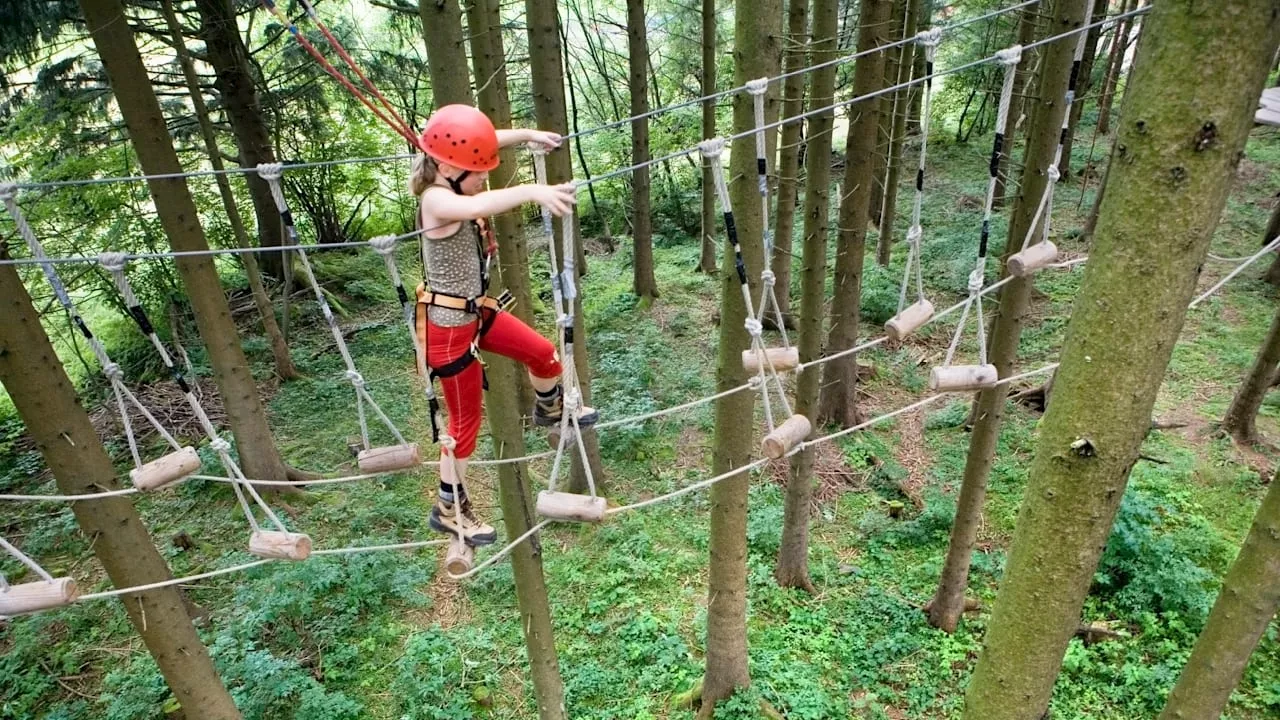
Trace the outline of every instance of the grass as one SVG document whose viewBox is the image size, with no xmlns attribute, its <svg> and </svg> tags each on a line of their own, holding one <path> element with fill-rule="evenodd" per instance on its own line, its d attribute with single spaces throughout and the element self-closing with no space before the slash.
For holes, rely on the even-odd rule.
<svg viewBox="0 0 1280 720">
<path fill-rule="evenodd" d="M 1010 410 L 1001 439 L 969 587 L 986 609 L 967 616 L 954 636 L 933 631 L 918 608 L 932 594 L 941 565 L 969 439 L 961 425 L 968 405 L 960 398 L 840 440 L 830 458 L 841 469 L 835 487 L 813 513 L 811 564 L 817 595 L 777 588 L 770 573 L 781 538 L 782 489 L 766 473 L 753 478 L 748 518 L 749 642 L 755 690 L 790 718 L 949 718 L 958 714 L 995 595 L 1035 445 L 1037 414 L 1020 406 Z M 510 568 L 504 563 L 460 587 L 439 576 L 437 555 L 427 550 L 316 559 L 300 565 L 274 564 L 192 586 L 187 595 L 209 613 L 200 630 L 237 702 L 249 718 L 526 718 L 535 716 Z M 1073 639 L 1054 694 L 1055 718 L 1137 718 L 1154 716 L 1176 677 L 1263 492 L 1257 465 L 1271 461 L 1208 434 L 1266 331 L 1270 292 L 1254 269 L 1190 314 L 1157 406 L 1157 417 L 1180 419 L 1189 427 L 1152 433 L 1143 453 L 1162 462 L 1139 462 L 1082 620 L 1108 622 L 1127 637 L 1090 646 Z M 701 676 L 706 618 L 707 496 L 697 492 L 648 511 L 623 514 L 598 527 L 557 526 L 543 535 L 544 560 L 570 717 L 691 719 L 668 703 Z M 669 239 L 655 250 L 661 300 L 642 309 L 630 295 L 629 255 L 593 256 L 583 289 L 595 403 L 611 418 L 674 405 L 713 392 L 718 279 L 693 272 L 698 247 Z M 170 696 L 117 602 L 97 602 L 16 620 L 0 629 L 0 718 L 160 718 Z M 342 366 L 313 303 L 303 302 L 294 320 L 293 357 L 306 378 L 278 387 L 268 401 L 271 423 L 282 452 L 296 465 L 337 475 L 354 470 L 345 440 L 359 432 Z M 426 436 L 425 401 L 414 388 L 403 325 L 376 255 L 325 252 L 315 257 L 318 272 L 343 309 L 354 359 L 382 407 L 416 438 Z M 423 539 L 434 477 L 423 472 L 320 490 L 297 502 L 290 523 L 312 534 L 319 548 Z M 958 299 L 975 252 L 988 146 L 977 142 L 931 146 L 925 241 L 926 282 L 940 307 Z M 681 415 L 601 434 L 610 498 L 622 504 L 667 492 L 708 476 L 712 410 L 706 405 Z M 247 561 L 244 520 L 225 485 L 192 481 L 160 496 L 139 496 L 135 503 L 176 575 Z M 1266 130 L 1250 142 L 1245 169 L 1215 238 L 1214 253 L 1233 256 L 1253 252 L 1280 179 L 1280 143 Z M 10 506 L 6 534 L 57 573 L 73 573 L 89 591 L 107 585 L 66 508 Z M 892 409 L 923 393 L 927 366 L 941 359 L 955 318 L 932 325 L 908 346 L 869 351 L 879 373 L 866 386 L 868 411 Z M 1056 359 L 1081 272 L 1050 271 L 1037 277 L 1033 319 L 1023 336 L 1020 364 L 1029 369 Z M 1280 709 L 1280 646 L 1274 629 L 1264 638 L 1226 717 L 1240 720 L 1274 716 Z M 21 427 L 8 406 L 0 404 L 0 486 L 4 491 L 53 492 L 38 455 L 17 441 Z M 886 271 L 868 268 L 865 322 L 880 323 L 894 310 L 901 252 Z M 1068 255 L 1088 252 L 1077 236 L 1079 179 L 1072 179 L 1056 193 L 1055 239 Z M 924 507 L 892 521 L 885 510 L 905 477 L 919 478 Z M 476 472 L 480 511 L 496 517 L 491 473 Z M 245 342 L 258 377 L 269 374 L 270 351 L 252 335 Z M 536 289 L 545 290 L 545 253 L 536 250 L 531 271 Z M 1278 404 L 1264 405 L 1261 428 L 1276 438 Z M 168 541 L 182 531 L 197 541 L 187 550 Z M 1226 272 L 1228 265 L 1209 265 L 1201 284 Z M 971 329 L 959 352 L 966 358 L 976 350 Z M 2 570 L 21 582 L 20 569 L 5 560 Z M 548 464 L 534 463 L 531 474 L 544 481 Z M 1087 143 L 1078 143 L 1075 166 L 1083 165 Z M 400 265 L 412 274 L 412 252 L 407 249 Z M 539 326 L 549 329 L 544 297 Z M 128 343 L 123 329 L 108 341 Z M 546 446 L 531 434 L 531 451 Z"/>
</svg>

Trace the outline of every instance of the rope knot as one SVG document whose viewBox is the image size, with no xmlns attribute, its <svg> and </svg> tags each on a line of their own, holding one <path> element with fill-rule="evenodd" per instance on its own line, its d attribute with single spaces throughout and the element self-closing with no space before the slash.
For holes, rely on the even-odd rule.
<svg viewBox="0 0 1280 720">
<path fill-rule="evenodd" d="M 725 146 L 725 140 L 718 137 L 704 140 L 698 144 L 703 157 L 709 160 L 715 160 L 720 158 L 723 153 Z"/>
<path fill-rule="evenodd" d="M 128 261 L 128 257 L 125 253 L 117 252 L 104 252 L 99 254 L 98 261 L 107 271 L 114 274 L 123 272 L 126 268 Z"/>
<path fill-rule="evenodd" d="M 564 408 L 571 416 L 576 414 L 581 406 L 582 399 L 580 391 L 577 388 L 565 390 L 563 400 Z"/>
<path fill-rule="evenodd" d="M 114 382 L 122 380 L 123 376 L 123 372 L 120 366 L 114 362 L 109 362 L 103 366 L 103 373 L 110 381 Z"/>
<path fill-rule="evenodd" d="M 215 452 L 221 454 L 226 453 L 231 449 L 231 445 L 227 440 L 217 437 L 210 441 L 210 448 Z"/>
<path fill-rule="evenodd" d="M 439 444 L 451 454 L 453 453 L 456 448 L 456 440 L 448 433 L 441 434 Z"/>
<path fill-rule="evenodd" d="M 385 257 L 393 254 L 397 243 L 397 238 L 392 235 L 384 235 L 373 238 L 368 241 L 371 247 L 379 254 Z"/>
<path fill-rule="evenodd" d="M 1021 60 L 1023 47 L 1019 44 L 1016 44 L 1008 48 L 1001 50 L 996 53 L 997 60 L 1004 66 L 1013 66 L 1018 64 Z"/>
<path fill-rule="evenodd" d="M 1056 164 L 1054 164 L 1049 166 L 1047 173 L 1049 180 L 1053 183 L 1057 183 L 1061 176 L 1060 170 Z"/>
<path fill-rule="evenodd" d="M 756 390 L 760 389 L 764 382 L 764 379 L 759 373 L 748 378 L 748 384 L 751 389 Z"/>
<path fill-rule="evenodd" d="M 344 373 L 346 378 L 355 388 L 363 388 L 365 385 L 365 381 L 362 375 L 357 371 L 353 370 L 349 370 Z"/>
<path fill-rule="evenodd" d="M 761 274 L 761 279 L 763 284 L 768 287 L 773 287 L 776 283 L 776 277 L 774 272 L 770 270 L 764 270 Z"/>
<path fill-rule="evenodd" d="M 942 30 L 939 26 L 928 30 L 921 31 L 916 35 L 915 40 L 918 44 L 928 49 L 936 48 L 940 43 L 942 34 Z"/>
<path fill-rule="evenodd" d="M 753 96 L 759 96 L 764 95 L 767 90 L 769 82 L 768 76 L 756 79 L 746 82 L 745 87 L 749 94 Z"/>
<path fill-rule="evenodd" d="M 14 200 L 17 194 L 17 187 L 15 183 L 4 183 L 0 185 L 0 201 L 7 202 Z"/>
<path fill-rule="evenodd" d="M 918 246 L 922 238 L 923 234 L 922 226 L 918 224 L 914 224 L 909 229 L 906 236 L 906 239 L 909 245 Z"/>
<path fill-rule="evenodd" d="M 970 296 L 975 296 L 980 293 L 984 285 L 984 275 L 983 268 L 979 267 L 970 272 L 968 279 L 968 291 Z"/>
<path fill-rule="evenodd" d="M 561 313 L 557 316 L 556 321 L 556 326 L 563 328 L 571 327 L 572 323 L 572 319 L 566 314 Z"/>
<path fill-rule="evenodd" d="M 763 327 L 761 322 L 755 318 L 749 316 L 744 322 L 744 327 L 753 339 L 757 339 L 761 337 Z"/>
<path fill-rule="evenodd" d="M 547 156 L 549 151 L 546 146 L 538 143 L 530 142 L 525 145 L 531 154 L 536 157 L 543 157 Z"/>
<path fill-rule="evenodd" d="M 257 166 L 256 170 L 261 178 L 270 182 L 278 180 L 282 177 L 283 167 L 283 163 L 262 163 Z"/>
</svg>

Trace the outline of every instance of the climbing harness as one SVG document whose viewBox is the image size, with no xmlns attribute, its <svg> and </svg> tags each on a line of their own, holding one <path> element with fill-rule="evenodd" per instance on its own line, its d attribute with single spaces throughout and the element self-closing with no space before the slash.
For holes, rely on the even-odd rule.
<svg viewBox="0 0 1280 720">
<path fill-rule="evenodd" d="M 941 27 L 917 33 L 916 42 L 924 49 L 925 69 L 921 116 L 922 131 L 915 185 L 911 224 L 906 235 L 908 251 L 896 314 L 885 325 L 886 334 L 893 340 L 900 341 L 932 318 L 934 311 L 932 303 L 926 298 L 922 275 L 923 258 L 922 249 L 923 230 L 921 222 L 927 150 L 931 112 L 932 78 L 937 48 L 941 39 Z M 915 280 L 917 299 L 911 306 L 906 304 L 908 291 L 913 275 Z"/>
<path fill-rule="evenodd" d="M 604 519 L 607 503 L 604 497 L 598 495 L 595 481 L 582 435 L 579 416 L 584 402 L 574 356 L 574 304 L 577 297 L 573 214 L 562 216 L 561 246 L 558 257 L 551 210 L 545 205 L 541 207 L 542 228 L 550 256 L 549 269 L 555 311 L 561 362 L 562 407 L 556 452 L 546 490 L 538 492 L 536 513 L 550 519 L 574 521 L 598 522 Z M 557 491 L 556 487 L 564 454 L 570 441 L 576 445 L 588 487 L 588 495 Z M 530 143 L 535 168 L 535 182 L 547 185 L 546 147 Z"/>
<path fill-rule="evenodd" d="M 755 374 L 751 381 L 760 389 L 767 433 L 762 446 L 763 453 L 774 459 L 782 457 L 791 446 L 808 435 L 812 424 L 802 415 L 793 413 L 779 371 L 794 368 L 798 362 L 798 354 L 792 353 L 789 364 L 779 358 L 777 353 L 771 354 L 765 349 L 762 336 L 763 326 L 755 311 L 748 282 L 746 269 L 721 159 L 725 146 L 724 138 L 713 138 L 701 142 L 699 146 L 703 157 L 708 161 L 725 225 L 726 236 L 734 251 L 735 267 L 746 311 L 744 326 L 750 337 L 751 348 L 742 353 L 743 368 Z M 771 399 L 770 384 L 788 418 L 781 424 L 775 425 Z"/>
</svg>

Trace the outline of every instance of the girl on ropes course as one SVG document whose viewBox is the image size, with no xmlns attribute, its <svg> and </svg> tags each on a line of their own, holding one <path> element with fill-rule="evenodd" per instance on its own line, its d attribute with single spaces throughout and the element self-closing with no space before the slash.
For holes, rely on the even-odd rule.
<svg viewBox="0 0 1280 720">
<path fill-rule="evenodd" d="M 433 530 L 457 536 L 471 546 L 491 544 L 497 539 L 493 527 L 476 519 L 464 486 L 467 462 L 475 447 L 482 413 L 482 388 L 487 389 L 479 350 L 494 352 L 526 365 L 536 397 L 532 415 L 537 426 L 559 426 L 564 408 L 560 358 L 553 343 L 504 310 L 502 300 L 488 296 L 489 265 L 497 246 L 486 218 L 533 202 L 547 207 L 558 217 L 568 213 L 576 200 L 572 182 L 554 186 L 531 184 L 486 191 L 487 174 L 499 165 L 499 148 L 528 142 L 551 150 L 559 146 L 562 138 L 554 132 L 521 129 L 497 130 L 480 109 L 458 104 L 443 107 L 431 116 L 417 142 L 421 152 L 415 159 L 409 188 L 420 200 L 417 222 L 423 230 L 421 242 L 425 283 L 417 288 L 416 327 L 419 347 L 425 348 L 430 381 L 440 378 L 448 412 L 448 437 L 442 444 L 439 494 L 428 521 Z M 599 417 L 594 408 L 579 408 L 578 424 L 582 427 L 593 425 Z"/>
</svg>

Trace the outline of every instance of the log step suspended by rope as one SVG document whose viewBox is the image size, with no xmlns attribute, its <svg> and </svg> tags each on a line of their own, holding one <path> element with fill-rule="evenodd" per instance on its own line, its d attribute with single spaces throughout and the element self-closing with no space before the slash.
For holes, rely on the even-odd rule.
<svg viewBox="0 0 1280 720">
<path fill-rule="evenodd" d="M 803 415 L 795 413 L 762 440 L 762 454 L 772 459 L 781 459 L 798 444 L 808 437 L 812 430 L 812 425 L 809 419 Z"/>
<path fill-rule="evenodd" d="M 0 592 L 0 615 L 10 616 L 50 609 L 67 605 L 75 601 L 79 595 L 75 579 L 67 577 L 63 577 L 15 585 L 6 585 Z"/>
<path fill-rule="evenodd" d="M 779 372 L 793 370 L 799 365 L 799 352 L 797 347 L 781 347 L 779 348 L 766 348 L 763 354 L 765 361 L 764 369 Z M 750 373 L 758 373 L 762 367 L 760 362 L 761 354 L 752 348 L 741 352 L 743 369 Z"/>
<path fill-rule="evenodd" d="M 474 548 L 457 536 L 453 536 L 450 540 L 446 554 L 444 565 L 447 572 L 454 575 L 460 575 L 471 571 L 474 565 Z"/>
<path fill-rule="evenodd" d="M 408 443 L 399 445 L 375 447 L 359 451 L 357 457 L 357 463 L 361 473 L 370 474 L 412 469 L 421 465 L 419 447 L 417 443 Z"/>
<path fill-rule="evenodd" d="M 597 523 L 604 520 L 607 509 L 607 501 L 604 497 L 581 495 L 574 493 L 545 490 L 538 493 L 535 511 L 541 516 L 553 520 Z"/>
<path fill-rule="evenodd" d="M 1009 257 L 1007 267 L 1010 274 L 1019 277 L 1025 277 L 1056 262 L 1059 254 L 1056 245 L 1050 241 L 1045 240 L 1032 245 Z"/>
<path fill-rule="evenodd" d="M 921 299 L 904 309 L 888 321 L 885 325 L 885 330 L 890 339 L 894 341 L 900 341 L 925 324 L 934 316 L 934 305 L 926 299 Z"/>
<path fill-rule="evenodd" d="M 255 530 L 251 535 L 249 545 L 249 552 L 260 557 L 300 561 L 305 560 L 310 556 L 312 549 L 312 540 L 307 534 L 281 531 Z"/>
<path fill-rule="evenodd" d="M 133 486 L 143 491 L 156 491 L 186 479 L 201 468 L 202 462 L 196 450 L 188 445 L 179 450 L 165 455 L 130 471 L 130 476 Z"/>
<path fill-rule="evenodd" d="M 930 389 L 936 392 L 961 392 L 974 391 L 994 387 L 999 379 L 996 367 L 992 364 L 981 364 L 979 365 L 956 365 L 935 367 L 931 371 L 929 385 Z"/>
</svg>

